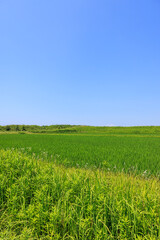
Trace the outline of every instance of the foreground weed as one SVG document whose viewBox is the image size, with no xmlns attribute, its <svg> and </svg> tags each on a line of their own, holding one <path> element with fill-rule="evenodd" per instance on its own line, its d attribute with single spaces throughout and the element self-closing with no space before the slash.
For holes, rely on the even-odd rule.
<svg viewBox="0 0 160 240">
<path fill-rule="evenodd" d="M 98 170 L 67 168 L 48 162 L 40 161 L 23 153 L 13 150 L 4 151 L 0 150 L 0 239 L 82 239 L 86 240 L 113 239 L 160 239 L 160 184 L 158 178 L 145 179 L 141 177 L 119 173 L 109 173 Z"/>
</svg>

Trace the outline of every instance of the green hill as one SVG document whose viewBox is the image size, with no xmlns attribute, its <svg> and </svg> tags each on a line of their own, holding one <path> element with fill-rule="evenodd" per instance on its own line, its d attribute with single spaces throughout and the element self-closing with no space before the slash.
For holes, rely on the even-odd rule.
<svg viewBox="0 0 160 240">
<path fill-rule="evenodd" d="M 39 133 L 58 134 L 62 133 L 63 134 L 67 133 L 72 134 L 70 133 L 76 134 L 80 133 L 81 134 L 131 134 L 160 134 L 160 126 L 142 126 L 122 127 L 109 127 L 105 126 L 101 127 L 93 126 L 71 125 L 52 125 L 48 126 L 28 125 L 8 125 L 4 126 L 0 126 L 0 132 L 6 132 L 10 133 L 14 132 L 21 133 Z"/>
</svg>

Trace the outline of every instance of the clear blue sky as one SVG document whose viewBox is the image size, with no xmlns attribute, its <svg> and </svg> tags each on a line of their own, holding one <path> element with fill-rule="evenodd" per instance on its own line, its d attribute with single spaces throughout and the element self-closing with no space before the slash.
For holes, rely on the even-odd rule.
<svg viewBox="0 0 160 240">
<path fill-rule="evenodd" d="M 134 125 L 160 125 L 160 0 L 58 0 L 0 0 L 0 125 L 13 124 L 37 124 L 41 125 L 62 124 L 105 125 L 127 126 Z"/>
</svg>

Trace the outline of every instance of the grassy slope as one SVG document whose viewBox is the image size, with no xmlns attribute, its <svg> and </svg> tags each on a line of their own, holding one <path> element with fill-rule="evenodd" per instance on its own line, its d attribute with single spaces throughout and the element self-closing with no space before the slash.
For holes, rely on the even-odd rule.
<svg viewBox="0 0 160 240">
<path fill-rule="evenodd" d="M 67 168 L 50 163 L 39 161 L 15 150 L 7 150 L 9 151 L 0 150 L 0 223 L 0 239 L 16 240 L 33 239 L 85 239 L 89 240 L 112 239 L 146 239 L 155 240 L 160 238 L 160 184 L 158 179 L 154 178 L 146 180 L 140 177 L 135 177 L 121 173 L 116 174 L 103 172 L 98 170 L 87 170 L 71 168 Z"/>
<path fill-rule="evenodd" d="M 160 134 L 160 127 L 158 126 L 153 126 L 135 127 L 101 127 L 83 126 L 79 126 L 74 128 L 78 131 L 77 132 L 95 133 L 99 133 L 114 134 Z"/>
<path fill-rule="evenodd" d="M 27 125 L 8 125 L 10 126 L 10 130 L 8 131 L 6 131 L 6 126 L 0 126 L 0 132 L 18 132 L 24 130 L 22 129 L 26 129 L 22 132 L 42 133 L 77 133 L 75 134 L 79 133 L 98 134 L 160 134 L 160 126 L 154 126 L 134 127 L 98 127 L 88 126 L 68 125 L 55 125 L 47 126 Z"/>
</svg>

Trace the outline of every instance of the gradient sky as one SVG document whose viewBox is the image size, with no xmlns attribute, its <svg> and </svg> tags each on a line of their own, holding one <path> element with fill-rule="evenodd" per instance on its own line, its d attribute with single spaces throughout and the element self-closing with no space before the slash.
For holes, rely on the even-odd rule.
<svg viewBox="0 0 160 240">
<path fill-rule="evenodd" d="M 37 124 L 41 125 L 62 124 L 103 125 L 103 126 L 160 125 L 160 0 L 58 0 L 0 0 L 0 125 L 13 124 Z"/>
</svg>

